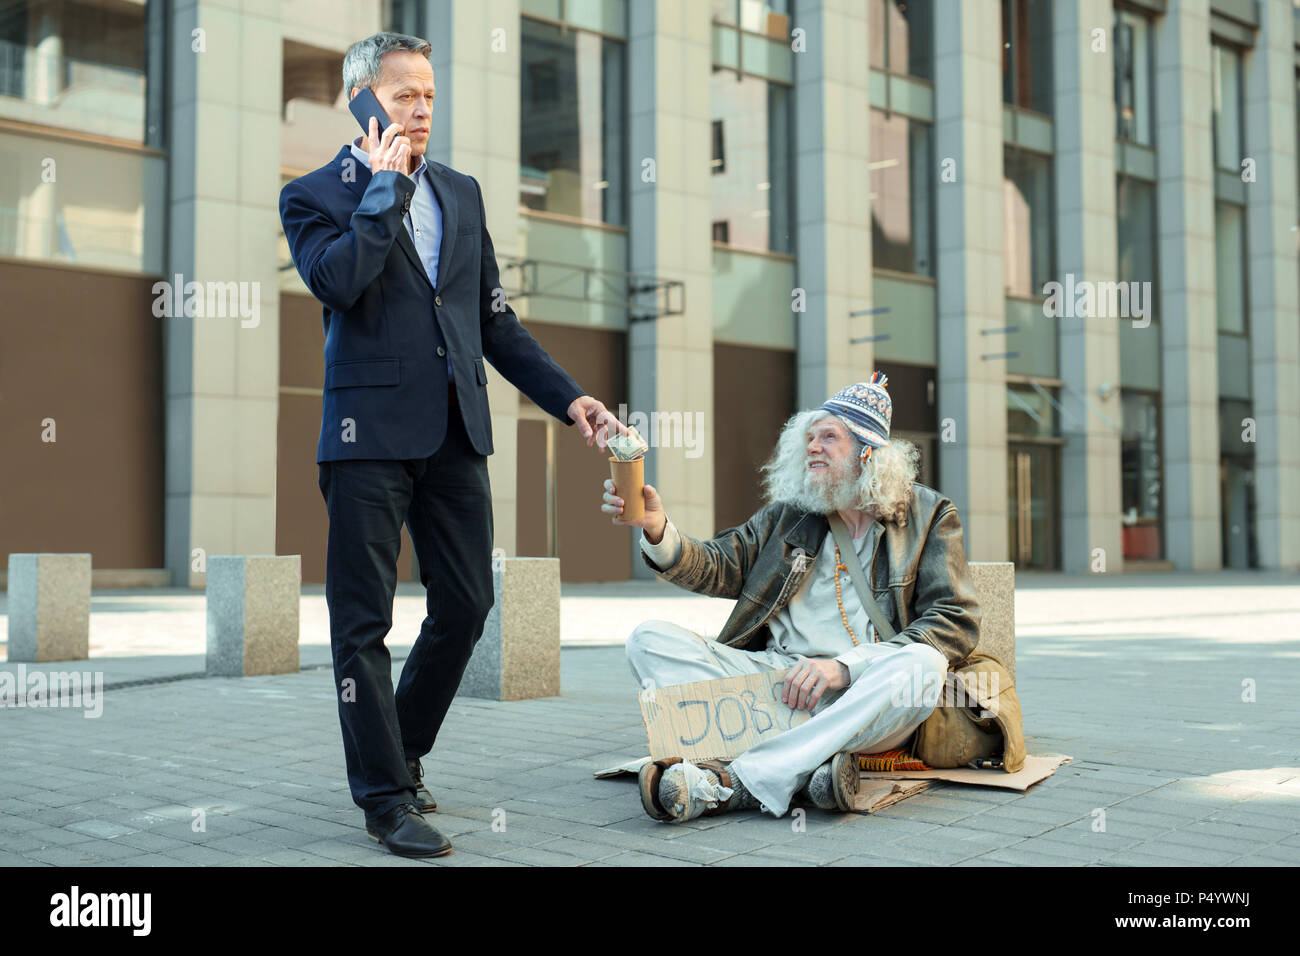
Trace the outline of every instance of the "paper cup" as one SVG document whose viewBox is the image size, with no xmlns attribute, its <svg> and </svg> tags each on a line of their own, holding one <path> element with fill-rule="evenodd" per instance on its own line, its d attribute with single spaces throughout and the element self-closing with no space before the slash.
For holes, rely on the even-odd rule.
<svg viewBox="0 0 1300 956">
<path fill-rule="evenodd" d="M 628 461 L 623 461 L 610 456 L 611 477 L 615 486 L 615 494 L 624 501 L 623 513 L 617 517 L 624 521 L 637 520 L 645 516 L 643 495 L 644 477 L 644 456 Z"/>
</svg>

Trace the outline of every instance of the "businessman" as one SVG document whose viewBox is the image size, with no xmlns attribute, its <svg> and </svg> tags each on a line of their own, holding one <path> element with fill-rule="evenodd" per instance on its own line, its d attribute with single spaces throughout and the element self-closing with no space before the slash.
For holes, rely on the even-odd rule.
<svg viewBox="0 0 1300 956">
<path fill-rule="evenodd" d="M 435 88 L 427 41 L 399 34 L 378 33 L 349 47 L 342 67 L 348 99 L 369 87 L 391 123 L 383 128 L 371 117 L 368 134 L 343 147 L 330 163 L 284 186 L 279 209 L 295 266 L 323 308 L 325 373 L 321 431 L 318 444 L 319 484 L 329 515 L 326 580 L 334 670 L 349 786 L 371 837 L 399 856 L 439 856 L 451 851 L 451 843 L 422 816 L 438 806 L 424 783 L 420 760 L 432 747 L 493 603 L 491 556 L 494 531 L 487 463 L 493 451 L 484 359 L 542 408 L 604 448 L 602 426 L 625 431 L 614 415 L 581 388 L 521 325 L 504 299 L 478 181 L 426 157 Z M 391 627 L 401 526 L 408 526 L 427 593 L 427 614 L 394 693 L 386 636 Z"/>
</svg>

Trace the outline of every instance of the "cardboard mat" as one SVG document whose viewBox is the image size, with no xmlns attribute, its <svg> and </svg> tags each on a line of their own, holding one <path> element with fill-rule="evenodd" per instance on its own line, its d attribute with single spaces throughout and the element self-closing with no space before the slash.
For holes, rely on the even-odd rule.
<svg viewBox="0 0 1300 956">
<path fill-rule="evenodd" d="M 881 780 L 897 781 L 910 780 L 936 780 L 973 785 L 1017 790 L 1023 792 L 1033 785 L 1053 774 L 1058 767 L 1072 759 L 1067 755 L 1050 754 L 1046 755 L 1027 755 L 1024 764 L 1020 770 L 1014 773 L 1008 773 L 1002 770 L 977 770 L 969 768 L 937 769 L 921 771 L 864 772 L 860 775 L 863 782 Z"/>
<path fill-rule="evenodd" d="M 639 758 L 598 771 L 593 774 L 594 778 L 603 779 L 614 778 L 626 774 L 637 775 L 644 764 L 650 761 L 650 756 Z"/>
<path fill-rule="evenodd" d="M 854 812 L 863 813 L 873 813 L 923 791 L 931 786 L 932 781 L 926 780 L 892 781 L 868 780 L 864 778 L 860 782 L 859 790 L 854 807 Z"/>
</svg>

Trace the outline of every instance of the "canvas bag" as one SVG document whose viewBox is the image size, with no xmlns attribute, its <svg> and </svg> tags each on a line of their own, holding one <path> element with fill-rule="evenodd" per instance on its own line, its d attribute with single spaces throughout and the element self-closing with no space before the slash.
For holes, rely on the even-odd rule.
<svg viewBox="0 0 1300 956">
<path fill-rule="evenodd" d="M 1022 768 L 1025 756 L 1021 709 L 1010 675 L 1001 661 L 991 655 L 974 650 L 965 660 L 949 668 L 942 697 L 931 715 L 917 729 L 912 746 L 913 755 L 932 768 L 943 769 L 972 765 L 979 760 L 1001 760 L 1001 768 L 1012 773 Z M 880 640 L 890 641 L 897 635 L 872 595 L 846 525 L 837 513 L 828 516 L 830 526 L 861 601 L 870 616 Z M 942 706 L 950 691 L 977 702 L 979 706 Z"/>
</svg>

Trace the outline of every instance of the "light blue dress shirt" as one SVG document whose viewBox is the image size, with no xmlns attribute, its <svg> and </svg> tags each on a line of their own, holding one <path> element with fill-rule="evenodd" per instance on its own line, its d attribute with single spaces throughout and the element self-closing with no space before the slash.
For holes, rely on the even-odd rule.
<svg viewBox="0 0 1300 956">
<path fill-rule="evenodd" d="M 429 179 L 430 172 L 422 155 L 419 165 L 409 176 L 414 182 L 415 188 L 408 213 L 403 219 L 432 286 L 437 289 L 439 259 L 443 225 L 441 209 Z M 369 154 L 360 148 L 358 138 L 351 143 L 352 155 L 369 170 L 371 168 Z M 454 377 L 449 355 L 446 359 L 449 382 Z"/>
</svg>

